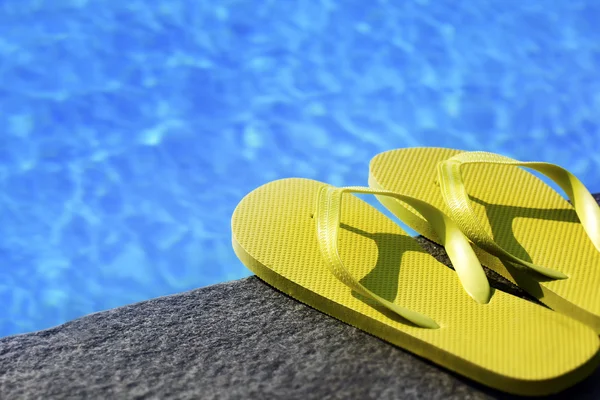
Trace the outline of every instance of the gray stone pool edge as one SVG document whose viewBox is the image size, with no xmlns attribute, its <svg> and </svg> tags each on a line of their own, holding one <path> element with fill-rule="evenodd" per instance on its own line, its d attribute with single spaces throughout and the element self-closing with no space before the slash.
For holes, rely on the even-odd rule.
<svg viewBox="0 0 600 400">
<path fill-rule="evenodd" d="M 179 399 L 218 398 L 234 399 L 259 398 L 317 399 L 324 398 L 394 398 L 461 399 L 506 398 L 510 396 L 479 385 L 300 303 L 253 277 L 211 286 L 175 295 L 158 298 L 86 316 L 47 330 L 0 338 L 0 399 L 53 398 L 175 398 Z M 589 378 L 558 397 L 600 398 L 600 369 Z M 519 288 L 491 273 L 494 285 L 524 298 L 530 297 Z M 418 238 L 423 247 L 444 263 L 448 261 L 442 248 L 422 238 Z M 600 195 L 594 196 L 600 203 Z"/>
</svg>

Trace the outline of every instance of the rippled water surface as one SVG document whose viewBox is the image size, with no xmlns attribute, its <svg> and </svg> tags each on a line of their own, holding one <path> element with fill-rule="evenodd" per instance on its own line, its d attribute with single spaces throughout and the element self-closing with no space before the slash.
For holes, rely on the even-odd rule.
<svg viewBox="0 0 600 400">
<path fill-rule="evenodd" d="M 600 1 L 531 2 L 510 0 L 444 1 L 319 1 L 75 0 L 7 0 L 0 2 L 0 336 L 45 328 L 94 311 L 250 275 L 230 249 L 230 214 L 244 194 L 263 183 L 280 177 L 301 176 L 339 185 L 366 184 L 369 159 L 378 152 L 403 146 L 438 146 L 495 151 L 519 158 L 556 162 L 574 171 L 592 191 L 600 191 L 600 28 Z"/>
</svg>

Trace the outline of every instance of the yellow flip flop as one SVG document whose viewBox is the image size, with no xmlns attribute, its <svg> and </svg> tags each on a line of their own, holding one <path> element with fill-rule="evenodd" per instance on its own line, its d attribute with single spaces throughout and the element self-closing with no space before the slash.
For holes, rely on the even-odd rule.
<svg viewBox="0 0 600 400">
<path fill-rule="evenodd" d="M 581 380 L 592 372 L 600 360 L 598 355 L 599 341 L 597 335 L 584 324 L 540 306 L 502 292 L 490 290 L 481 266 L 464 236 L 457 234 L 458 227 L 436 208 L 407 196 L 364 188 L 337 188 L 317 181 L 293 178 L 270 182 L 249 193 L 238 205 L 232 217 L 232 242 L 235 253 L 246 266 L 266 282 L 287 294 L 323 312 L 476 381 L 510 393 L 526 395 L 543 395 L 557 392 Z M 456 272 L 440 263 L 422 249 L 415 240 L 390 219 L 352 193 L 376 194 L 408 202 L 425 216 L 449 250 Z"/>
<path fill-rule="evenodd" d="M 407 148 L 380 153 L 372 159 L 370 165 L 369 185 L 373 188 L 395 191 L 409 195 L 435 206 L 450 216 L 475 245 L 474 249 L 482 263 L 524 289 L 549 307 L 584 323 L 600 334 L 600 213 L 600 209 L 583 184 L 567 171 L 553 164 L 534 162 L 521 162 L 493 153 L 471 152 L 442 148 Z M 441 243 L 440 238 L 416 209 L 395 199 L 378 197 L 384 205 L 418 233 L 435 242 Z M 562 187 L 572 201 L 573 206 L 551 187 L 533 174 L 519 167 L 525 167 L 544 174 Z"/>
</svg>

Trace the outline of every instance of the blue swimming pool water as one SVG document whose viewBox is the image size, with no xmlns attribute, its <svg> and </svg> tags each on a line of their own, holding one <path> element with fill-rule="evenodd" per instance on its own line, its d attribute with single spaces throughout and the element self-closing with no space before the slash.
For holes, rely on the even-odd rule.
<svg viewBox="0 0 600 400">
<path fill-rule="evenodd" d="M 292 176 L 309 177 L 337 185 L 366 184 L 368 160 L 378 152 L 401 146 L 443 146 L 501 152 L 514 157 L 556 162 L 574 171 L 594 191 L 600 191 L 600 28 L 600 3 L 594 0 L 534 2 L 512 0 L 442 1 L 225 0 L 219 1 L 175 0 L 53 0 L 7 0 L 0 2 L 0 336 L 41 329 L 96 311 L 249 275 L 230 249 L 229 220 L 236 203 L 249 191 L 268 180 Z"/>
</svg>

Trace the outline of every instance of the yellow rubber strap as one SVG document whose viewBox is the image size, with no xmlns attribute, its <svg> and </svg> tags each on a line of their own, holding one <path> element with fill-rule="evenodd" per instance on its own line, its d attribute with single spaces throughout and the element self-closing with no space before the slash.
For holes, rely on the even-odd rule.
<svg viewBox="0 0 600 400">
<path fill-rule="evenodd" d="M 353 277 L 344 265 L 338 251 L 338 240 L 341 214 L 342 194 L 347 193 L 357 193 L 390 196 L 410 204 L 422 214 L 434 228 L 443 241 L 455 269 L 467 293 L 477 301 L 481 303 L 488 303 L 491 296 L 491 290 L 484 272 L 467 239 L 449 217 L 436 208 L 426 203 L 408 196 L 397 194 L 393 192 L 360 187 L 352 187 L 338 188 L 330 186 L 324 186 L 319 193 L 315 216 L 318 240 L 321 252 L 331 271 L 338 279 L 353 290 L 373 300 L 402 317 L 421 327 L 434 329 L 439 328 L 438 324 L 430 318 L 422 314 L 397 305 L 377 295 L 365 287 Z"/>
<path fill-rule="evenodd" d="M 597 249 L 600 250 L 600 209 L 593 197 L 581 182 L 570 172 L 556 165 L 542 162 L 523 162 L 493 153 L 483 152 L 463 152 L 438 164 L 438 178 L 442 195 L 450 211 L 450 215 L 467 237 L 477 245 L 490 253 L 507 260 L 532 269 L 545 276 L 555 279 L 564 279 L 568 277 L 559 271 L 531 263 L 517 257 L 506 251 L 489 236 L 478 220 L 474 211 L 471 206 L 461 173 L 461 167 L 466 164 L 502 164 L 530 168 L 547 176 L 563 189 L 571 201 L 582 224 L 587 234 Z"/>
</svg>

